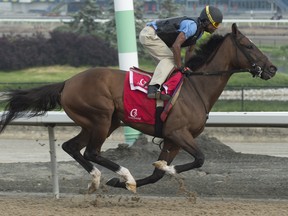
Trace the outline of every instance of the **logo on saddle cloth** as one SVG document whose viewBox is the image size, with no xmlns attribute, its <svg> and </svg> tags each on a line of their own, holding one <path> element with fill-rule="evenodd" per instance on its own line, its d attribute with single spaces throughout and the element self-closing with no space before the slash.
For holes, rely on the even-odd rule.
<svg viewBox="0 0 288 216">
<path fill-rule="evenodd" d="M 152 77 L 152 74 L 142 70 L 134 67 L 129 70 L 126 75 L 124 86 L 124 117 L 126 122 L 144 123 L 154 125 L 155 123 L 156 104 L 156 100 L 147 98 L 148 85 Z M 176 90 L 181 86 L 182 80 L 183 75 L 179 72 L 178 72 L 170 78 L 163 85 L 163 93 L 168 94 L 172 97 Z M 166 121 L 165 120 L 169 112 L 172 107 L 171 100 L 173 100 L 173 96 L 170 101 L 164 101 L 165 108 L 161 116 L 162 121 Z"/>
</svg>

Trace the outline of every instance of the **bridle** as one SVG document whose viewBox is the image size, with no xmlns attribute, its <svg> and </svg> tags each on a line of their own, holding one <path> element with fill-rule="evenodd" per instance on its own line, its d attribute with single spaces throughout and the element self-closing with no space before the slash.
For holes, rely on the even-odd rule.
<svg viewBox="0 0 288 216">
<path fill-rule="evenodd" d="M 245 36 L 241 34 L 241 37 L 237 39 L 236 37 L 231 34 L 232 40 L 234 44 L 234 45 L 238 47 L 237 51 L 236 49 L 236 56 L 239 56 L 238 55 L 238 49 L 239 49 L 249 62 L 251 66 L 251 69 L 248 69 L 251 74 L 255 77 L 261 77 L 263 71 L 262 67 L 257 64 L 260 62 L 264 63 L 264 68 L 266 65 L 266 61 L 267 63 L 268 59 L 264 54 L 262 58 L 258 56 L 257 55 L 257 59 L 254 59 L 246 49 L 252 49 L 256 46 L 254 44 L 244 45 L 240 43 L 243 38 L 245 38 Z M 240 59 L 237 57 L 236 57 L 236 59 Z"/>
<path fill-rule="evenodd" d="M 236 60 L 237 58 L 239 63 L 238 52 L 238 50 L 240 50 L 242 54 L 246 57 L 249 62 L 251 66 L 251 68 L 239 69 L 223 71 L 202 72 L 192 72 L 186 75 L 190 76 L 199 75 L 210 76 L 217 75 L 230 74 L 247 72 L 251 73 L 254 77 L 261 77 L 261 76 L 263 72 L 263 68 L 256 63 L 263 62 L 264 64 L 264 68 L 268 59 L 265 55 L 261 59 L 261 57 L 254 59 L 251 55 L 246 49 L 253 49 L 254 45 L 244 45 L 240 43 L 243 38 L 245 38 L 245 36 L 241 34 L 241 38 L 235 38 L 237 37 L 232 34 L 230 34 L 233 44 L 239 49 L 236 49 Z"/>
</svg>

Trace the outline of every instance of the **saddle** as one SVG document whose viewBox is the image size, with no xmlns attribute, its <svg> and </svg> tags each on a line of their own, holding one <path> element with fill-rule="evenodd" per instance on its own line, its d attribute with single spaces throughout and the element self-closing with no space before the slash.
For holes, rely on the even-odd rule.
<svg viewBox="0 0 288 216">
<path fill-rule="evenodd" d="M 176 72 L 170 75 L 164 83 L 162 93 L 170 95 L 171 97 L 170 101 L 166 101 L 151 99 L 147 98 L 148 85 L 152 77 L 152 73 L 143 70 L 136 67 L 131 67 L 126 74 L 125 82 L 124 87 L 124 94 L 123 98 L 124 104 L 124 117 L 126 122 L 143 123 L 155 125 L 155 136 L 162 137 L 162 127 L 167 117 L 169 112 L 175 103 L 179 94 L 183 81 L 183 74 L 180 72 Z"/>
</svg>

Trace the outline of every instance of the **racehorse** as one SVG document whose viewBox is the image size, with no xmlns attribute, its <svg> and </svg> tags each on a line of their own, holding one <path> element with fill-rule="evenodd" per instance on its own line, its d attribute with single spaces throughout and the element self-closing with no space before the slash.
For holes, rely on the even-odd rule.
<svg viewBox="0 0 288 216">
<path fill-rule="evenodd" d="M 178 98 L 163 125 L 162 137 L 164 142 L 162 149 L 157 161 L 153 164 L 155 167 L 153 173 L 149 176 L 141 179 L 135 180 L 128 169 L 113 162 L 101 156 L 101 148 L 106 138 L 121 125 L 121 120 L 125 124 L 147 135 L 155 135 L 154 126 L 149 124 L 125 122 L 123 103 L 123 87 L 126 71 L 107 68 L 92 68 L 80 73 L 65 81 L 24 90 L 11 90 L 6 92 L 5 97 L 5 111 L 1 118 L 0 133 L 14 119 L 24 115 L 28 117 L 43 115 L 48 111 L 61 107 L 74 122 L 81 127 L 80 133 L 73 138 L 63 143 L 62 148 L 78 162 L 92 177 L 92 182 L 89 187 L 89 192 L 93 192 L 99 187 L 101 173 L 91 162 L 95 163 L 115 172 L 123 178 L 111 178 L 106 184 L 114 187 L 125 188 L 136 193 L 136 188 L 148 184 L 154 183 L 162 178 L 165 173 L 176 174 L 203 166 L 205 158 L 194 140 L 203 131 L 210 111 L 224 89 L 231 75 L 237 72 L 249 72 L 253 75 L 265 80 L 272 78 L 276 73 L 277 69 L 259 49 L 245 36 L 238 29 L 233 23 L 232 31 L 224 36 L 212 37 L 202 48 L 196 56 L 192 58 L 185 64 L 194 71 L 190 76 L 185 76 Z M 170 165 L 181 148 L 191 155 L 191 162 L 179 165 Z M 86 147 L 83 154 L 79 151 Z"/>
</svg>

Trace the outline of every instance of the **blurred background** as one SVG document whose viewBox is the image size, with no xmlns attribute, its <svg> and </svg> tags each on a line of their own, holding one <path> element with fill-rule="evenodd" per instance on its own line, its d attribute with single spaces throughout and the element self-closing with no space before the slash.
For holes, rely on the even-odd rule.
<svg viewBox="0 0 288 216">
<path fill-rule="evenodd" d="M 286 0 L 173 0 L 169 1 L 165 0 L 134 0 L 135 6 L 136 4 L 141 4 L 144 17 L 158 17 L 159 13 L 163 13 L 171 7 L 173 7 L 173 13 L 181 15 L 197 16 L 204 6 L 208 4 L 216 6 L 223 11 L 225 18 L 262 18 L 278 20 L 287 17 L 288 1 Z M 13 17 L 60 17 L 68 17 L 82 9 L 87 1 L 85 0 L 0 0 L 0 16 L 4 18 Z M 99 0 L 94 1 L 101 11 L 103 17 L 109 18 L 109 9 L 113 3 L 113 0 Z"/>
</svg>

